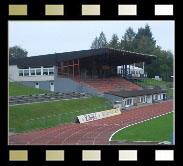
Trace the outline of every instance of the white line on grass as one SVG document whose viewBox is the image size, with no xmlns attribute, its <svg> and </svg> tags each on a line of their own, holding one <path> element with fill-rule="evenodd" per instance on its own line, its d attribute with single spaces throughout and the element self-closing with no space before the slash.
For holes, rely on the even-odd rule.
<svg viewBox="0 0 183 166">
<path fill-rule="evenodd" d="M 151 119 L 148 119 L 141 121 L 138 123 L 134 123 L 130 125 L 128 125 L 118 130 L 111 135 L 109 139 L 109 142 L 111 142 L 112 137 L 118 132 L 124 129 L 134 125 L 142 123 L 146 121 L 152 120 L 154 118 L 149 118 Z M 159 117 L 163 115 L 166 115 L 164 114 L 160 115 L 155 117 L 155 118 Z M 171 112 L 165 113 L 168 114 L 169 114 L 173 112 L 172 110 Z M 135 142 L 136 142 L 136 141 L 135 140 Z"/>
</svg>

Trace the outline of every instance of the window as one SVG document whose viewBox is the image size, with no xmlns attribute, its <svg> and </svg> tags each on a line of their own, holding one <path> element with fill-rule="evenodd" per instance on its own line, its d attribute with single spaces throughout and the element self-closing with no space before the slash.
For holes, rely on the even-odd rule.
<svg viewBox="0 0 183 166">
<path fill-rule="evenodd" d="M 54 73 L 54 69 L 49 69 L 49 75 L 53 75 Z"/>
<path fill-rule="evenodd" d="M 41 75 L 41 69 L 36 69 L 36 75 Z"/>
<path fill-rule="evenodd" d="M 26 69 L 24 71 L 24 76 L 29 76 L 29 71 L 30 70 Z"/>
<path fill-rule="evenodd" d="M 29 68 L 19 69 L 19 76 L 34 76 L 49 75 L 54 75 L 54 68 L 53 66 L 49 67 L 51 66 L 44 68 L 39 67 L 31 68 Z"/>
<path fill-rule="evenodd" d="M 43 69 L 43 75 L 48 75 L 48 69 Z"/>
<path fill-rule="evenodd" d="M 35 69 L 31 69 L 30 72 L 32 77 L 33 76 L 35 75 Z"/>
<path fill-rule="evenodd" d="M 155 95 L 155 100 L 158 100 L 158 95 Z"/>
<path fill-rule="evenodd" d="M 146 97 L 144 95 L 144 104 L 146 101 Z"/>
<path fill-rule="evenodd" d="M 23 70 L 19 70 L 19 76 L 23 76 Z"/>
<path fill-rule="evenodd" d="M 132 105 L 132 99 L 127 99 L 126 105 Z"/>
<path fill-rule="evenodd" d="M 146 99 L 145 96 L 144 97 L 140 97 L 140 101 L 141 103 L 145 103 L 146 102 L 145 99 Z"/>
</svg>

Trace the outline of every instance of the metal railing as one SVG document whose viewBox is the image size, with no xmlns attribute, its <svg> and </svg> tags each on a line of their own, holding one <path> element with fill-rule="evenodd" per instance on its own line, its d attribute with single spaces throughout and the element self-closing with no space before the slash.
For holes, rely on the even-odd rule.
<svg viewBox="0 0 183 166">
<path fill-rule="evenodd" d="M 27 120 L 26 119 L 25 126 L 25 130 L 22 132 L 26 132 L 36 130 L 52 127 L 57 126 L 64 124 L 76 122 L 77 118 L 77 116 L 85 114 L 87 114 L 95 112 L 103 111 L 108 109 L 112 109 L 113 108 L 113 104 L 111 103 L 104 106 L 90 109 L 83 110 L 72 112 L 60 114 L 48 116 L 38 118 Z"/>
</svg>

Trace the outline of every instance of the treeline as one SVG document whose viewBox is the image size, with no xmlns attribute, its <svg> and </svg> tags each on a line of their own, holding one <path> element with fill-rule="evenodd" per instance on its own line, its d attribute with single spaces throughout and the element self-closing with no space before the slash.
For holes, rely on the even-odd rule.
<svg viewBox="0 0 183 166">
<path fill-rule="evenodd" d="M 111 40 L 108 42 L 103 32 L 100 33 L 99 37 L 96 37 L 92 43 L 91 48 L 91 49 L 104 48 L 112 48 L 116 49 L 129 51 L 142 53 L 146 54 L 155 55 L 157 56 L 157 59 L 152 61 L 152 63 L 147 65 L 145 63 L 145 73 L 148 73 L 148 77 L 153 77 L 157 75 L 158 75 L 164 79 L 162 80 L 168 81 L 168 80 L 173 74 L 173 55 L 171 51 L 167 51 L 163 50 L 160 46 L 156 45 L 156 40 L 154 39 L 149 25 L 146 25 L 144 28 L 142 27 L 138 29 L 137 33 L 135 33 L 133 29 L 130 27 L 127 29 L 121 39 L 116 35 L 118 34 L 113 34 Z M 139 68 L 143 64 L 138 64 Z"/>
<path fill-rule="evenodd" d="M 15 46 L 9 48 L 9 59 L 14 59 L 27 57 L 28 53 L 27 50 L 24 49 L 19 46 L 15 45 Z"/>
</svg>

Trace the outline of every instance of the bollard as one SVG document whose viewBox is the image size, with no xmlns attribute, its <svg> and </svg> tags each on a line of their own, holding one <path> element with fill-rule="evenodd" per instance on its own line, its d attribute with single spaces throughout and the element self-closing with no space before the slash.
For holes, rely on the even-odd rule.
<svg viewBox="0 0 183 166">
<path fill-rule="evenodd" d="M 58 118 L 59 126 L 61 123 L 61 118 L 59 113 Z"/>
<path fill-rule="evenodd" d="M 72 112 L 72 118 L 74 122 L 74 112 Z"/>
<path fill-rule="evenodd" d="M 43 119 L 43 126 L 45 126 L 45 116 Z"/>
</svg>

